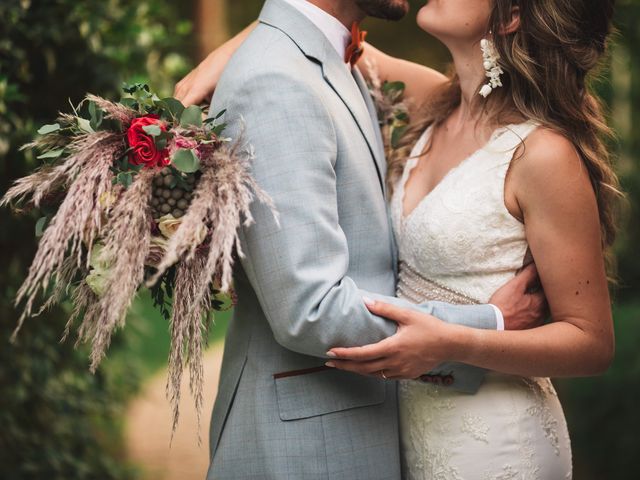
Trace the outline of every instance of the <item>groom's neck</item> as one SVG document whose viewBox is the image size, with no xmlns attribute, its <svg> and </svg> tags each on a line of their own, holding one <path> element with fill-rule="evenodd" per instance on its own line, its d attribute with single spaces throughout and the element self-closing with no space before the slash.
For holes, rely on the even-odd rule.
<svg viewBox="0 0 640 480">
<path fill-rule="evenodd" d="M 360 7 L 358 7 L 355 0 L 307 0 L 308 2 L 313 4 L 335 17 L 344 25 L 345 25 L 349 30 L 354 22 L 359 23 L 367 16 Z"/>
</svg>

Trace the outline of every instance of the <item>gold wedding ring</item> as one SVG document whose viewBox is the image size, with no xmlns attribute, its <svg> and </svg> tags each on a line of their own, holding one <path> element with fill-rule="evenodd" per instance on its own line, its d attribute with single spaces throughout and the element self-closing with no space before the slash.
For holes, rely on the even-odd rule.
<svg viewBox="0 0 640 480">
<path fill-rule="evenodd" d="M 388 380 L 387 376 L 385 375 L 384 370 L 381 370 L 380 372 L 381 376 L 384 380 Z"/>
</svg>

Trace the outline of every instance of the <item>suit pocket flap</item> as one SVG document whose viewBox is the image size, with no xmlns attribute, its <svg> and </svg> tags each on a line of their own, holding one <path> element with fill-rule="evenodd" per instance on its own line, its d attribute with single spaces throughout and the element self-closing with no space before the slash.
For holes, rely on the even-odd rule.
<svg viewBox="0 0 640 480">
<path fill-rule="evenodd" d="M 274 378 L 280 418 L 285 421 L 313 417 L 343 410 L 380 404 L 384 402 L 386 393 L 385 383 L 379 379 L 359 375 L 334 369 L 313 371 L 307 374 Z"/>
</svg>

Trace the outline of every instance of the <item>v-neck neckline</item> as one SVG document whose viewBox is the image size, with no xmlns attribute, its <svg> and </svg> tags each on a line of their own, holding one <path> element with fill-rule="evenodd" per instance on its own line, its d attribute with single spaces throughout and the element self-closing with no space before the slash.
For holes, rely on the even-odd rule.
<svg viewBox="0 0 640 480">
<path fill-rule="evenodd" d="M 414 214 L 422 205 L 426 203 L 448 178 L 449 178 L 465 164 L 482 152 L 511 128 L 521 124 L 510 124 L 505 126 L 496 128 L 492 133 L 489 139 L 480 147 L 464 158 L 456 165 L 449 169 L 446 173 L 429 192 L 424 195 L 411 211 L 405 214 L 406 186 L 409 180 L 411 173 L 417 165 L 421 157 L 411 158 L 406 166 L 401 182 L 399 195 L 400 223 L 404 224 L 409 221 Z M 420 145 L 420 150 L 424 148 L 430 139 L 433 132 L 434 125 L 432 123 L 425 131 L 422 137 L 416 145 L 414 152 Z M 412 151 L 410 156 L 415 156 Z"/>
</svg>

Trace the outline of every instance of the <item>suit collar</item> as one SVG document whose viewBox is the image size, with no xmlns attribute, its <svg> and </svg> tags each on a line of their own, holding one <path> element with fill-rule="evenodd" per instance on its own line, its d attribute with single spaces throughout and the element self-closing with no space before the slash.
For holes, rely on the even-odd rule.
<svg viewBox="0 0 640 480">
<path fill-rule="evenodd" d="M 260 22 L 271 26 L 280 30 L 288 36 L 300 49 L 306 56 L 323 64 L 330 56 L 338 57 L 338 54 L 329 41 L 319 28 L 306 16 L 293 6 L 282 0 L 267 0 L 260 14 L 259 19 Z"/>
<path fill-rule="evenodd" d="M 334 16 L 307 0 L 283 0 L 287 3 L 291 5 L 312 21 L 317 28 L 321 30 L 337 52 L 340 58 L 345 58 L 347 46 L 350 44 L 352 37 L 351 31 Z"/>
</svg>

